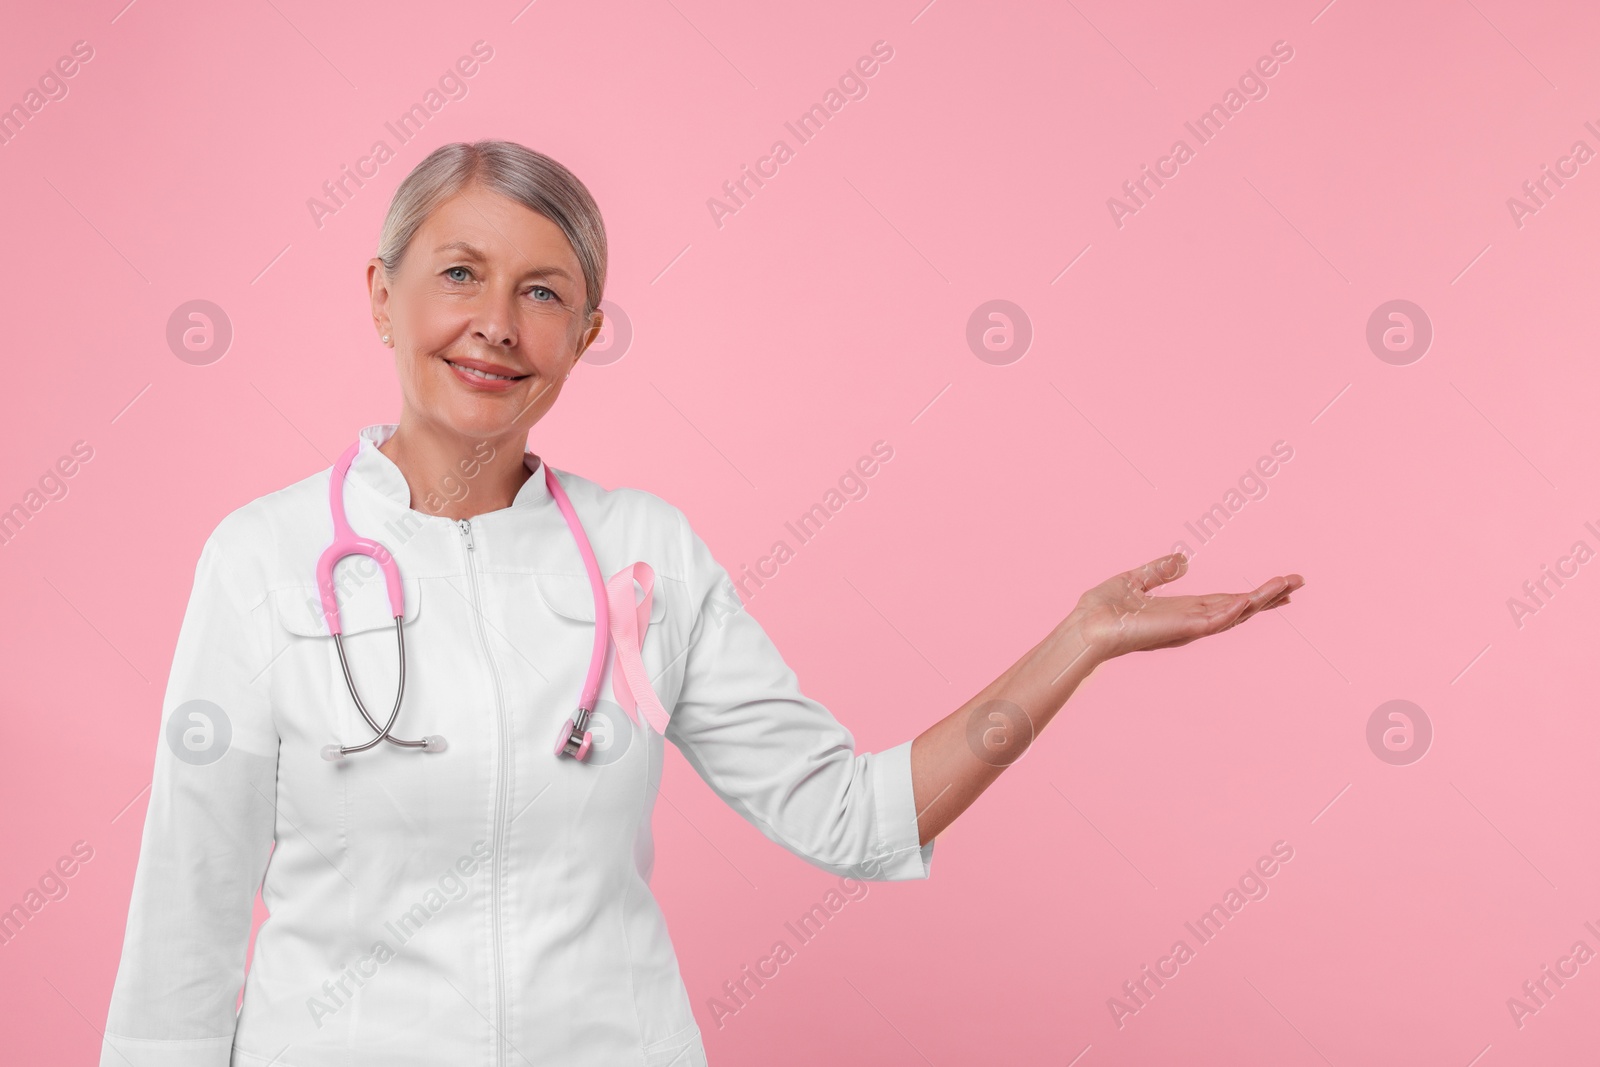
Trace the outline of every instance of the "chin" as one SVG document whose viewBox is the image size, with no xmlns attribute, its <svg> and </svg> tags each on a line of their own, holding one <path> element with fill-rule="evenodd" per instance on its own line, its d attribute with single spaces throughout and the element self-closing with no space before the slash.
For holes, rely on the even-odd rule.
<svg viewBox="0 0 1600 1067">
<path fill-rule="evenodd" d="M 452 397 L 441 403 L 430 405 L 427 409 L 434 422 L 463 436 L 478 438 L 500 435 L 513 428 L 515 417 L 526 402 L 526 397 L 518 400 L 508 397 L 492 398 L 486 402 Z"/>
<path fill-rule="evenodd" d="M 522 411 L 525 400 L 514 404 L 502 399 L 493 402 L 469 408 L 465 410 L 458 409 L 452 415 L 451 424 L 462 432 L 477 436 L 504 433 L 514 428 L 517 414 Z"/>
</svg>

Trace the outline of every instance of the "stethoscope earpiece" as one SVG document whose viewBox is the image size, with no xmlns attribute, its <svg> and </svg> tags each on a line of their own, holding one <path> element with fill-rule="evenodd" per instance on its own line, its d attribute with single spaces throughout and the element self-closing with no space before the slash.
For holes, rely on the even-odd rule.
<svg viewBox="0 0 1600 1067">
<path fill-rule="evenodd" d="M 421 748 L 427 752 L 442 752 L 447 750 L 449 742 L 441 735 L 427 735 L 422 740 Z M 335 744 L 328 744 L 323 747 L 321 754 L 323 759 L 332 762 L 338 762 L 345 759 L 345 747 Z"/>
</svg>

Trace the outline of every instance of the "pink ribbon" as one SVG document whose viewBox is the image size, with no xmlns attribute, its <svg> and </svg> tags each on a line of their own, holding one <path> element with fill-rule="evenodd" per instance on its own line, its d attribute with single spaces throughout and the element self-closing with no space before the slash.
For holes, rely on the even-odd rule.
<svg viewBox="0 0 1600 1067">
<path fill-rule="evenodd" d="M 654 570 L 645 562 L 639 561 L 625 567 L 610 578 L 606 585 L 615 667 L 613 671 L 613 692 L 615 700 L 637 724 L 640 710 L 658 734 L 665 734 L 669 717 L 652 688 L 640 655 L 648 626 L 653 597 Z M 643 588 L 643 599 L 635 604 L 633 589 L 635 581 Z"/>
</svg>

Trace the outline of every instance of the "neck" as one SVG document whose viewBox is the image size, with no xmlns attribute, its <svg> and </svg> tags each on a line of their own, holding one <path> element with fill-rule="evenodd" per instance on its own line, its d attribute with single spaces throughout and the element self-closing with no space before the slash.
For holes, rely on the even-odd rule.
<svg viewBox="0 0 1600 1067">
<path fill-rule="evenodd" d="M 410 507 L 419 512 L 455 519 L 469 519 L 481 514 L 509 507 L 532 473 L 522 461 L 526 432 L 515 432 L 492 437 L 471 437 L 443 427 L 410 423 L 403 418 L 394 433 L 379 448 L 402 472 L 410 490 Z"/>
</svg>

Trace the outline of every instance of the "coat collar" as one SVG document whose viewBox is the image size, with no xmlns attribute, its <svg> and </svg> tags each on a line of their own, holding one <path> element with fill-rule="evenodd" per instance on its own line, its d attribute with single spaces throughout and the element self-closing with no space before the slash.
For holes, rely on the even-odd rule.
<svg viewBox="0 0 1600 1067">
<path fill-rule="evenodd" d="M 395 463 L 377 447 L 386 441 L 397 429 L 398 424 L 374 424 L 360 429 L 358 453 L 351 463 L 350 474 L 380 494 L 406 508 L 410 508 L 411 490 L 403 474 Z M 539 505 L 552 498 L 546 482 L 544 464 L 539 457 L 524 451 L 524 465 L 533 473 L 515 495 L 511 508 L 524 508 Z"/>
</svg>

